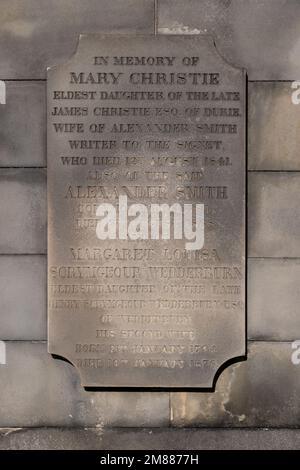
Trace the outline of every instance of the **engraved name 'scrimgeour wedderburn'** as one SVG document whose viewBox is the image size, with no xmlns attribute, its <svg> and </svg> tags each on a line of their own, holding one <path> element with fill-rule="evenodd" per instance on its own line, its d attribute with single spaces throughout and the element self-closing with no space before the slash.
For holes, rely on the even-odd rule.
<svg viewBox="0 0 300 470">
<path fill-rule="evenodd" d="M 228 361 L 245 355 L 245 100 L 246 75 L 244 71 L 229 64 L 219 54 L 209 36 L 146 36 L 82 35 L 77 50 L 69 62 L 48 69 L 48 288 L 49 352 L 66 358 L 79 370 L 82 386 L 143 387 L 212 387 L 218 369 Z M 199 249 L 187 249 L 185 238 L 137 238 L 117 236 L 101 240 L 97 235 L 99 205 L 108 204 L 120 209 L 120 199 L 126 200 L 128 205 L 142 204 L 147 208 L 154 204 L 202 205 L 204 212 L 204 245 Z"/>
</svg>

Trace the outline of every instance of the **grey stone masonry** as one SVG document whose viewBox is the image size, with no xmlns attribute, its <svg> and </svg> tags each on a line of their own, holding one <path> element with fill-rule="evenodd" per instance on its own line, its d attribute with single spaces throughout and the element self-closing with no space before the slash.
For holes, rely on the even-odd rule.
<svg viewBox="0 0 300 470">
<path fill-rule="evenodd" d="M 298 240 L 300 229 L 299 189 L 300 179 L 299 173 L 250 173 L 248 179 L 248 213 L 249 257 L 295 257 L 300 256 L 300 246 Z M 15 253 L 42 253 L 46 251 L 46 209 L 45 205 L 46 193 L 45 175 L 44 170 L 34 169 L 0 169 L 0 217 L 4 222 L 0 235 L 0 253 L 4 254 Z"/>
<path fill-rule="evenodd" d="M 0 54 L 0 79 L 44 79 L 46 75 L 46 67 L 64 62 L 74 53 L 80 33 L 124 33 L 128 34 L 153 33 L 154 29 L 154 0 L 148 0 L 48 0 L 1 0 L 0 29 L 0 41 L 1 45 Z"/>
<path fill-rule="evenodd" d="M 85 391 L 80 385 L 78 373 L 70 363 L 53 357 L 49 354 L 45 343 L 20 341 L 6 342 L 6 364 L 0 364 L 0 385 L 1 395 L 0 418 L 0 427 L 26 427 L 49 426 L 92 426 L 100 429 L 104 426 L 142 427 L 147 426 L 167 426 L 169 422 L 169 394 L 156 392 Z"/>
<path fill-rule="evenodd" d="M 0 289 L 1 293 L 0 300 L 0 340 L 45 340 L 47 320 L 46 307 L 47 276 L 46 269 L 46 256 L 40 255 L 2 255 L 0 259 Z"/>
<path fill-rule="evenodd" d="M 260 173 L 249 173 L 248 178 L 248 238 L 249 242 L 248 247 L 248 255 L 251 257 L 300 257 L 300 245 L 299 241 L 300 227 L 300 173 L 283 173 L 264 172 Z"/>
<path fill-rule="evenodd" d="M 158 0 L 158 32 L 164 34 L 211 34 L 215 39 L 218 50 L 229 62 L 247 69 L 250 80 L 297 80 L 300 76 L 300 30 L 299 26 L 300 16 L 299 0 L 171 0 Z"/>
<path fill-rule="evenodd" d="M 291 358 L 293 350 L 290 343 L 272 342 L 255 342 L 248 344 L 248 357 L 247 361 L 235 363 L 224 370 L 217 381 L 215 393 L 171 392 L 171 420 L 173 426 L 195 427 L 300 427 L 300 403 L 299 399 L 300 387 L 300 365 L 293 365 Z"/>
<path fill-rule="evenodd" d="M 0 105 L 0 167 L 29 167 L 27 166 L 41 167 L 46 166 L 46 108 L 45 83 L 41 82 L 21 81 L 6 81 L 6 105 Z"/>
<path fill-rule="evenodd" d="M 44 253 L 46 250 L 46 221 L 47 217 L 46 204 L 46 174 L 45 170 L 39 169 L 0 169 L 0 218 L 1 222 L 0 239 L 0 254 L 17 254 Z"/>
<path fill-rule="evenodd" d="M 288 341 L 300 336 L 300 327 L 298 309 L 294 307 L 300 303 L 300 295 L 298 287 L 300 275 L 300 259 L 250 259 L 248 261 L 248 338 L 255 340 Z M 46 325 L 47 321 L 46 308 L 46 255 L 2 255 L 0 266 L 0 288 L 1 292 L 0 303 L 0 339 L 5 340 L 46 340 Z"/>
<path fill-rule="evenodd" d="M 300 338 L 300 324 L 299 317 L 300 291 L 299 287 L 300 273 L 300 259 L 248 259 L 248 338 L 258 340 L 285 341 Z"/>
<path fill-rule="evenodd" d="M 300 448 L 300 429 L 294 429 L 222 429 L 172 429 L 168 428 L 162 429 L 153 428 L 135 429 L 126 429 L 118 428 L 110 429 L 100 428 L 55 428 L 38 428 L 24 429 L 6 428 L 0 429 L 0 449 L 13 450 L 37 450 L 41 449 L 50 450 L 56 449 L 61 450 L 121 450 L 212 450 L 269 450 L 274 449 L 295 450 Z"/>
<path fill-rule="evenodd" d="M 290 82 L 249 82 L 248 87 L 248 170 L 300 170 L 298 121 L 300 117 L 300 105 L 293 104 L 291 98 L 293 90 Z M 46 114 L 45 91 L 46 83 L 37 81 L 6 81 L 6 105 L 0 106 L 0 167 L 46 167 L 46 144 L 45 140 L 46 128 L 45 118 Z"/>
</svg>

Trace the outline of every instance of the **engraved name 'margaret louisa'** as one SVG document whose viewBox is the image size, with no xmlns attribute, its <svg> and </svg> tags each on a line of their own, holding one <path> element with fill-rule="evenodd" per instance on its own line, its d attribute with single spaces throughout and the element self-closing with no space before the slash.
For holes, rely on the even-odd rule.
<svg viewBox="0 0 300 470">
<path fill-rule="evenodd" d="M 49 352 L 65 357 L 77 367 L 83 386 L 146 387 L 212 387 L 218 370 L 227 361 L 244 355 L 245 351 L 245 229 L 245 72 L 230 65 L 219 56 L 211 39 L 204 36 L 122 36 L 89 35 L 81 37 L 77 52 L 67 63 L 48 70 L 48 278 Z"/>
</svg>

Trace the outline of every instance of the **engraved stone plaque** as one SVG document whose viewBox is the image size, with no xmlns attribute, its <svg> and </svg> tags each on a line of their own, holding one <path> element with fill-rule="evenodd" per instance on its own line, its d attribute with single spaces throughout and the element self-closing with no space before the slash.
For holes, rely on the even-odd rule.
<svg viewBox="0 0 300 470">
<path fill-rule="evenodd" d="M 218 371 L 226 362 L 245 354 L 245 101 L 246 73 L 226 62 L 218 53 L 211 38 L 206 36 L 144 36 L 82 35 L 77 51 L 69 61 L 48 70 L 48 284 L 49 352 L 67 358 L 78 370 L 83 386 L 114 387 L 212 387 Z"/>
</svg>

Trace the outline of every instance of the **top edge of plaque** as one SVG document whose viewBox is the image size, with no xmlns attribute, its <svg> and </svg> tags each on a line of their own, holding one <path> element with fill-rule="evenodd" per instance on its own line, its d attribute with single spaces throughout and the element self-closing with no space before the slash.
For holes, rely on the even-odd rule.
<svg viewBox="0 0 300 470">
<path fill-rule="evenodd" d="M 47 76 L 51 73 L 56 71 L 59 68 L 72 64 L 74 59 L 80 58 L 81 54 L 85 52 L 86 54 L 86 48 L 89 42 L 97 40 L 108 41 L 117 40 L 119 39 L 131 41 L 136 41 L 136 39 L 144 39 L 155 42 L 159 41 L 172 42 L 172 39 L 176 38 L 179 42 L 192 41 L 198 42 L 205 45 L 214 53 L 216 57 L 230 68 L 241 72 L 245 77 L 247 73 L 245 67 L 240 67 L 230 62 L 219 50 L 217 44 L 213 35 L 208 33 L 192 34 L 144 34 L 112 33 L 80 33 L 78 37 L 76 45 L 72 54 L 69 58 L 61 62 L 47 67 Z"/>
</svg>

